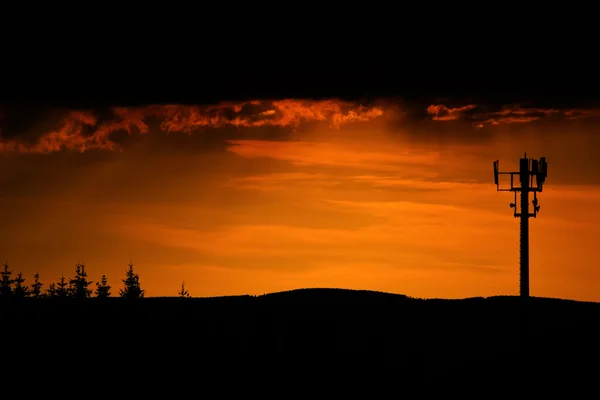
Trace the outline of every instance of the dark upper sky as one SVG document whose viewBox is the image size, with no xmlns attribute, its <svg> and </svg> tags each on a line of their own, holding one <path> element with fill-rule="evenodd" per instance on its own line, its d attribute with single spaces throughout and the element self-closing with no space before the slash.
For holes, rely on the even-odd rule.
<svg viewBox="0 0 600 400">
<path fill-rule="evenodd" d="M 595 100 L 600 92 L 597 79 L 583 71 L 524 71 L 518 74 L 513 71 L 437 71 L 433 68 L 421 70 L 396 64 L 378 63 L 372 65 L 286 66 L 274 67 L 256 65 L 240 71 L 216 70 L 205 68 L 196 72 L 143 69 L 139 71 L 123 71 L 122 75 L 112 71 L 97 74 L 80 72 L 71 75 L 65 72 L 42 74 L 11 82 L 1 95 L 4 102 L 34 105 L 50 105 L 72 107 L 89 107 L 159 103 L 214 103 L 226 100 L 244 100 L 260 98 L 294 98 L 337 97 L 347 99 L 357 99 L 373 97 L 401 97 L 408 100 L 430 101 L 436 98 L 471 99 L 483 101 L 504 103 L 518 101 L 567 103 Z"/>
<path fill-rule="evenodd" d="M 3 80 L 0 100 L 5 106 L 33 108 L 52 106 L 72 108 L 89 108 L 120 105 L 141 105 L 155 103 L 215 103 L 226 100 L 236 101 L 263 98 L 331 98 L 356 99 L 386 97 L 400 97 L 406 100 L 429 103 L 438 99 L 501 104 L 529 101 L 538 106 L 577 106 L 595 101 L 600 93 L 600 85 L 591 55 L 582 51 L 560 52 L 541 47 L 531 51 L 505 52 L 496 47 L 493 51 L 473 50 L 473 46 L 437 46 L 425 43 L 424 38 L 410 49 L 392 41 L 367 50 L 346 45 L 342 47 L 320 46 L 308 51 L 296 48 L 290 42 L 288 50 L 262 51 L 255 45 L 228 51 L 214 52 L 199 45 L 199 51 L 185 54 L 174 48 L 174 54 L 156 56 L 115 53 L 109 56 L 99 53 L 68 50 L 64 55 L 54 51 L 52 58 L 37 59 L 33 51 L 17 62 L 3 65 Z M 391 45 L 399 45 L 395 51 Z"/>
<path fill-rule="evenodd" d="M 179 7 L 160 6 L 141 17 L 122 10 L 94 9 L 94 18 L 75 18 L 68 12 L 38 21 L 23 21 L 18 30 L 7 26 L 7 40 L 2 49 L 0 102 L 27 109 L 51 106 L 78 108 L 157 103 L 211 103 L 262 98 L 294 98 L 335 97 L 349 99 L 398 96 L 410 101 L 421 100 L 428 103 L 440 98 L 472 103 L 506 103 L 532 101 L 538 106 L 576 106 L 598 97 L 600 86 L 597 78 L 596 41 L 594 14 L 578 7 L 547 7 L 543 9 L 511 6 L 474 10 L 470 4 L 411 5 L 410 9 L 399 9 L 391 4 L 371 4 L 343 9 L 303 7 L 277 9 L 225 4 L 222 9 L 215 3 L 198 13 Z"/>
</svg>

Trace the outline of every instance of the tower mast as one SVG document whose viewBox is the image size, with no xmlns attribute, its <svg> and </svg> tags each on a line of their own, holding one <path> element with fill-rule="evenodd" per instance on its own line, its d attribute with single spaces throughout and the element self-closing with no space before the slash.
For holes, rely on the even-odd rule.
<svg viewBox="0 0 600 400">
<path fill-rule="evenodd" d="M 510 191 L 514 193 L 514 202 L 509 205 L 514 209 L 514 218 L 520 218 L 520 284 L 519 289 L 521 298 L 525 299 L 529 298 L 529 218 L 536 218 L 540 209 L 537 198 L 537 193 L 542 192 L 544 183 L 547 176 L 547 164 L 545 156 L 539 159 L 527 158 L 526 152 L 519 162 L 519 171 L 513 172 L 499 172 L 499 160 L 494 161 L 494 177 L 497 191 Z M 510 175 L 510 187 L 504 188 L 500 188 L 499 175 Z M 530 212 L 530 193 L 533 193 L 533 199 L 531 203 L 534 212 Z M 519 178 L 519 186 L 517 186 L 514 177 L 516 174 Z M 517 192 L 520 193 L 520 203 L 517 207 Z"/>
</svg>

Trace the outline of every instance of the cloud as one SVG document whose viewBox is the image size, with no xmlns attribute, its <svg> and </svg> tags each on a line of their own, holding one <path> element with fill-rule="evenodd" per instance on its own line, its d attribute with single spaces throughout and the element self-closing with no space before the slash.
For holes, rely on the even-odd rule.
<svg viewBox="0 0 600 400">
<path fill-rule="evenodd" d="M 439 160 L 439 153 L 423 151 L 407 151 L 398 146 L 391 145 L 381 146 L 372 145 L 368 147 L 366 143 L 340 142 L 276 141 L 243 140 L 227 140 L 229 151 L 240 156 L 248 158 L 270 158 L 289 162 L 297 166 L 307 166 L 316 165 L 361 168 L 372 170 L 398 170 L 399 166 L 407 164 L 428 165 L 436 165 Z"/>
<path fill-rule="evenodd" d="M 366 202 L 322 200 L 333 211 L 347 211 L 372 218 L 371 223 L 353 228 L 327 228 L 274 222 L 269 224 L 242 224 L 199 229 L 186 228 L 170 224 L 130 218 L 114 228 L 122 235 L 158 245 L 191 251 L 210 260 L 222 260 L 241 261 L 247 266 L 251 264 L 278 267 L 282 265 L 304 269 L 311 267 L 312 263 L 327 262 L 340 265 L 344 260 L 365 261 L 395 261 L 400 269 L 416 254 L 434 254 L 445 262 L 459 262 L 465 258 L 460 248 L 478 238 L 485 238 L 490 232 L 478 223 L 482 219 L 507 222 L 507 217 L 484 210 L 470 210 L 467 214 L 465 208 L 451 205 L 439 204 L 424 204 L 406 201 L 385 202 L 379 201 Z M 483 246 L 470 257 L 484 265 L 488 256 L 485 251 L 487 246 Z M 457 219 L 463 220 L 460 226 L 455 225 Z M 495 235 L 503 233 L 496 230 Z"/>
<path fill-rule="evenodd" d="M 426 112 L 430 115 L 432 120 L 439 121 L 465 121 L 474 123 L 476 127 L 482 128 L 486 125 L 495 125 L 521 123 L 529 123 L 539 121 L 562 121 L 575 120 L 600 117 L 600 109 L 569 109 L 526 107 L 519 105 L 507 105 L 495 110 L 484 106 L 472 104 L 452 108 L 442 104 L 433 104 L 428 106 Z"/>
<path fill-rule="evenodd" d="M 448 108 L 447 106 L 439 104 L 441 105 L 430 105 L 427 109 L 427 113 L 431 115 L 433 120 L 442 121 L 449 121 L 456 120 L 460 118 L 467 113 L 469 113 L 478 107 L 475 105 L 469 105 L 453 108 Z"/>
<path fill-rule="evenodd" d="M 125 151 L 127 147 L 127 137 L 135 135 L 183 133 L 189 135 L 204 133 L 208 130 L 228 128 L 235 130 L 248 129 L 242 132 L 258 131 L 253 128 L 287 128 L 291 132 L 302 124 L 321 123 L 335 129 L 361 122 L 379 120 L 388 121 L 381 116 L 410 116 L 401 120 L 403 124 L 423 119 L 422 111 L 413 114 L 406 112 L 405 108 L 410 106 L 390 101 L 371 102 L 367 105 L 334 99 L 325 100 L 293 99 L 277 100 L 260 100 L 237 103 L 226 102 L 207 106 L 179 105 L 152 105 L 140 107 L 114 107 L 107 110 L 60 111 L 60 119 L 53 113 L 45 113 L 32 117 L 41 119 L 25 128 L 9 121 L 20 118 L 3 110 L 0 116 L 0 152 L 49 153 L 64 151 L 84 152 L 93 150 L 114 151 Z M 600 109 L 586 108 L 576 109 L 543 108 L 518 105 L 507 105 L 497 109 L 482 105 L 470 104 L 453 107 L 443 104 L 432 104 L 425 109 L 430 119 L 437 122 L 448 123 L 453 121 L 466 122 L 478 127 L 512 124 L 522 124 L 544 121 L 577 121 L 600 117 Z M 440 134 L 434 131 L 424 136 Z"/>
<path fill-rule="evenodd" d="M 327 174 L 319 173 L 291 172 L 284 172 L 280 173 L 272 173 L 231 178 L 221 185 L 225 187 L 230 187 L 238 189 L 255 190 L 267 192 L 279 192 L 293 185 L 295 189 L 302 187 L 306 190 L 313 188 L 318 188 L 335 186 L 339 184 L 340 180 Z"/>
<path fill-rule="evenodd" d="M 351 210 L 358 213 L 365 213 L 373 216 L 384 217 L 387 223 L 404 229 L 422 226 L 435 226 L 440 229 L 443 225 L 450 230 L 455 229 L 453 221 L 460 219 L 469 223 L 473 222 L 464 217 L 468 212 L 473 220 L 492 219 L 496 222 L 506 220 L 505 216 L 495 210 L 490 210 L 483 208 L 472 208 L 461 204 L 448 202 L 442 203 L 443 198 L 437 203 L 433 203 L 421 201 L 408 201 L 404 200 L 388 201 L 367 201 L 333 200 L 325 199 L 324 201 L 339 210 Z M 429 217 L 438 217 L 442 215 L 446 218 L 440 219 L 440 223 L 436 223 Z M 478 230 L 477 226 L 473 223 L 473 228 Z M 439 230 L 435 233 L 440 234 Z"/>
<path fill-rule="evenodd" d="M 155 127 L 157 131 L 165 133 L 182 133 L 191 134 L 206 128 L 219 128 L 226 127 L 249 128 L 270 126 L 279 127 L 295 127 L 304 122 L 327 122 L 333 129 L 354 122 L 368 121 L 384 115 L 384 109 L 379 106 L 367 106 L 336 100 L 295 100 L 285 99 L 272 101 L 253 101 L 242 103 L 222 103 L 210 106 L 164 105 L 129 108 L 118 107 L 110 109 L 108 115 L 100 116 L 100 112 L 86 111 L 66 112 L 58 128 L 43 132 L 37 136 L 35 140 L 16 139 L 14 134 L 4 136 L 11 139 L 0 139 L 0 152 L 48 153 L 66 150 L 85 152 L 91 150 L 123 150 L 123 146 L 116 141 L 113 135 L 117 132 L 148 134 Z"/>
<path fill-rule="evenodd" d="M 368 183 L 374 187 L 389 188 L 399 187 L 414 190 L 427 190 L 440 191 L 464 189 L 471 189 L 475 190 L 488 189 L 490 185 L 475 182 L 442 181 L 434 179 L 439 175 L 431 172 L 430 177 L 424 176 L 412 179 L 408 179 L 396 176 L 361 175 L 349 177 L 351 181 L 359 183 Z"/>
<path fill-rule="evenodd" d="M 222 186 L 245 190 L 251 190 L 281 194 L 290 191 L 294 192 L 301 188 L 305 194 L 314 193 L 323 193 L 324 189 L 339 190 L 342 185 L 347 189 L 354 188 L 364 188 L 368 190 L 376 189 L 392 190 L 397 189 L 414 192 L 433 191 L 432 192 L 466 190 L 489 191 L 491 183 L 485 184 L 474 182 L 442 181 L 437 173 L 424 171 L 419 174 L 415 171 L 414 177 L 406 178 L 401 176 L 336 174 L 312 173 L 302 172 L 270 173 L 232 178 L 222 184 Z"/>
</svg>

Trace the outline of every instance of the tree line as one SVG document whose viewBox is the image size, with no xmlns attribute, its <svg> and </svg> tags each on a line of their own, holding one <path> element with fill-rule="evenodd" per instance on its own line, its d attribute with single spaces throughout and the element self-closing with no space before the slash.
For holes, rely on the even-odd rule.
<svg viewBox="0 0 600 400">
<path fill-rule="evenodd" d="M 88 279 L 84 263 L 78 262 L 75 267 L 75 274 L 73 278 L 65 278 L 64 273 L 57 282 L 53 282 L 48 285 L 46 290 L 42 290 L 44 285 L 40 280 L 39 272 L 33 275 L 33 282 L 29 285 L 24 284 L 26 279 L 20 271 L 13 279 L 12 276 L 13 272 L 9 268 L 9 264 L 5 261 L 4 268 L 0 273 L 0 299 L 18 298 L 71 298 L 82 299 L 94 297 L 99 298 L 107 298 L 112 296 L 111 287 L 108 283 L 106 275 L 102 275 L 100 281 L 95 283 L 95 290 L 91 290 L 93 282 Z M 140 287 L 139 274 L 135 272 L 133 264 L 130 262 L 125 273 L 125 278 L 121 280 L 123 284 L 123 288 L 119 290 L 119 296 L 124 298 L 135 299 L 143 298 L 146 292 Z M 184 298 L 191 298 L 189 291 L 185 288 L 185 284 L 183 281 L 177 296 Z"/>
<path fill-rule="evenodd" d="M 95 283 L 96 289 L 93 291 L 91 286 L 93 282 L 88 279 L 84 264 L 77 262 L 75 269 L 75 274 L 73 278 L 66 278 L 63 274 L 57 282 L 53 282 L 48 285 L 46 290 L 42 289 L 44 285 L 40 280 L 39 272 L 33 275 L 33 282 L 27 286 L 25 283 L 26 279 L 20 271 L 14 278 L 7 262 L 4 262 L 4 268 L 0 273 L 0 298 L 4 299 L 15 298 L 73 298 L 80 299 L 89 298 L 94 296 L 98 298 L 106 298 L 111 297 L 112 293 L 106 275 L 102 275 L 101 280 Z M 136 299 L 144 297 L 145 291 L 140 287 L 139 275 L 134 270 L 133 264 L 130 263 L 122 281 L 124 285 L 119 291 L 119 296 L 125 298 Z"/>
</svg>

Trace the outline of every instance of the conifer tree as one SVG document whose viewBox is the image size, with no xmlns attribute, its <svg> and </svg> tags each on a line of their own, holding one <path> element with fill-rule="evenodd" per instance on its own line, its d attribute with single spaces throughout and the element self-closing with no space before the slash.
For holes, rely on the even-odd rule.
<svg viewBox="0 0 600 400">
<path fill-rule="evenodd" d="M 57 291 L 56 284 L 54 283 L 50 283 L 46 293 L 46 296 L 51 298 L 58 297 L 58 293 Z"/>
<path fill-rule="evenodd" d="M 30 293 L 28 286 L 24 285 L 25 278 L 24 278 L 22 273 L 20 271 L 14 281 L 15 281 L 14 296 L 18 298 L 22 298 L 29 297 Z"/>
<path fill-rule="evenodd" d="M 62 298 L 66 298 L 70 295 L 69 290 L 69 286 L 63 274 L 61 277 L 58 283 L 56 283 L 56 297 Z"/>
<path fill-rule="evenodd" d="M 4 262 L 4 270 L 0 272 L 1 277 L 0 284 L 0 294 L 3 298 L 7 298 L 12 297 L 13 293 L 13 285 L 15 282 L 15 280 L 11 278 L 12 271 L 9 270 L 8 262 Z"/>
<path fill-rule="evenodd" d="M 71 293 L 72 296 L 78 299 L 82 299 L 89 298 L 92 292 L 93 291 L 87 287 L 93 282 L 87 280 L 87 274 L 85 270 L 85 265 L 82 263 L 77 263 L 76 268 L 75 277 L 69 281 Z"/>
<path fill-rule="evenodd" d="M 189 298 L 191 297 L 189 293 L 185 288 L 184 282 L 182 282 L 180 291 L 178 292 L 179 296 L 179 297 L 184 298 Z"/>
<path fill-rule="evenodd" d="M 111 291 L 110 293 L 111 286 L 107 284 L 107 279 L 105 275 L 102 275 L 101 280 L 100 282 L 96 282 L 96 289 L 95 293 L 96 297 L 101 298 L 105 298 L 110 297 L 111 293 Z"/>
<path fill-rule="evenodd" d="M 130 261 L 129 267 L 126 273 L 126 277 L 122 281 L 124 284 L 124 288 L 120 290 L 120 296 L 131 299 L 136 299 L 144 297 L 145 290 L 141 289 L 139 281 L 139 274 L 135 273 L 133 267 L 133 265 Z"/>
<path fill-rule="evenodd" d="M 31 286 L 31 296 L 37 298 L 41 297 L 42 296 L 41 291 L 41 289 L 43 285 L 39 280 L 39 273 L 35 273 L 34 276 L 34 281 L 32 285 Z"/>
</svg>

